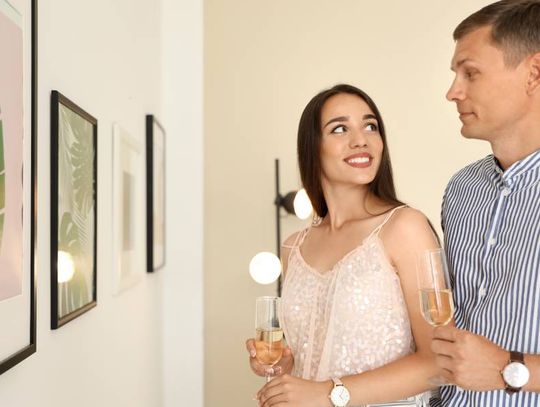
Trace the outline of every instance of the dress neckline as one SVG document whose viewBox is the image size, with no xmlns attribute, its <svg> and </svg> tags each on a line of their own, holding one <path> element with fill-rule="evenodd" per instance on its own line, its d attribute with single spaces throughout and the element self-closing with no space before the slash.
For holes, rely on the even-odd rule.
<svg viewBox="0 0 540 407">
<path fill-rule="evenodd" d="M 321 277 L 325 277 L 332 274 L 334 270 L 352 255 L 365 246 L 370 239 L 374 238 L 378 243 L 382 245 L 382 241 L 379 236 L 379 233 L 382 228 L 390 219 L 396 211 L 408 205 L 402 205 L 393 208 L 381 223 L 366 236 L 359 244 L 349 251 L 344 254 L 331 268 L 322 272 L 309 264 L 303 255 L 300 248 L 310 229 L 310 228 L 305 229 L 303 234 L 300 238 L 298 245 L 294 244 L 293 248 L 296 248 L 301 261 L 308 269 Z M 391 263 L 385 250 L 384 253 L 386 259 L 391 266 Z"/>
<path fill-rule="evenodd" d="M 370 239 L 374 239 L 382 244 L 381 238 L 376 234 L 370 234 L 362 240 L 362 242 L 349 251 L 344 254 L 332 267 L 324 271 L 320 271 L 308 263 L 304 257 L 300 249 L 300 245 L 295 247 L 301 262 L 311 271 L 321 277 L 326 277 L 330 275 L 346 260 L 362 248 L 368 243 Z"/>
</svg>

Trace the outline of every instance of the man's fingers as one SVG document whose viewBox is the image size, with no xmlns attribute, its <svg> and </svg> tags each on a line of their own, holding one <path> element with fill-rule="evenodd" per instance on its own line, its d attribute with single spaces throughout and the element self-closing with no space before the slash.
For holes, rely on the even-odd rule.
<svg viewBox="0 0 540 407">
<path fill-rule="evenodd" d="M 453 342 L 449 342 L 445 340 L 435 339 L 431 341 L 431 348 L 432 352 L 438 355 L 442 355 L 444 356 L 451 357 L 454 355 L 454 351 L 455 345 Z"/>
<path fill-rule="evenodd" d="M 436 339 L 444 340 L 449 341 L 455 341 L 456 339 L 456 334 L 458 330 L 458 329 L 452 326 L 442 326 L 440 327 L 436 327 L 433 331 L 433 338 Z"/>
<path fill-rule="evenodd" d="M 436 358 L 436 362 L 439 367 L 451 373 L 453 370 L 453 361 L 451 357 L 441 355 L 437 355 Z"/>
</svg>

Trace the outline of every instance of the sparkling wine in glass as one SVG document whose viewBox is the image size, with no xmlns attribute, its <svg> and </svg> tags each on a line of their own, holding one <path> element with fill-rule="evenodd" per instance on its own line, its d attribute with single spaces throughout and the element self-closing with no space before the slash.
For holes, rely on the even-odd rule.
<svg viewBox="0 0 540 407">
<path fill-rule="evenodd" d="M 443 249 L 435 249 L 423 252 L 419 255 L 417 272 L 420 301 L 423 318 L 431 325 L 435 327 L 447 325 L 452 320 L 454 312 L 454 307 L 451 288 L 449 280 L 448 267 Z"/>
<path fill-rule="evenodd" d="M 265 296 L 256 299 L 256 318 L 255 323 L 256 333 L 255 337 L 256 359 L 266 368 L 272 367 L 281 359 L 284 347 L 283 340 L 283 332 L 279 318 L 281 312 L 280 307 L 280 297 L 273 297 Z M 266 380 L 269 381 L 272 375 L 266 375 Z"/>
<path fill-rule="evenodd" d="M 423 317 L 428 323 L 434 327 L 447 325 L 452 320 L 454 313 L 454 307 L 446 257 L 443 249 L 435 249 L 422 252 L 418 257 L 417 268 L 417 277 L 421 309 Z M 436 376 L 429 379 L 431 384 L 438 386 L 446 385 L 448 384 L 443 376 Z"/>
</svg>

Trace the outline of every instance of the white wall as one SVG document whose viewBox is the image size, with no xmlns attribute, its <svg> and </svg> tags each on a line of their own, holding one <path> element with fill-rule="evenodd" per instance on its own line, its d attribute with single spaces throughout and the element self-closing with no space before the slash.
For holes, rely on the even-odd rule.
<svg viewBox="0 0 540 407">
<path fill-rule="evenodd" d="M 38 300 L 37 353 L 0 377 L 0 407 L 132 406 L 147 407 L 191 405 L 202 406 L 202 214 L 202 121 L 201 117 L 202 73 L 202 0 L 176 2 L 172 0 L 102 0 L 84 1 L 62 0 L 39 0 L 38 179 Z M 49 205 L 50 165 L 50 92 L 53 88 L 58 90 L 98 119 L 98 306 L 56 331 L 50 331 Z M 111 245 L 111 197 L 112 123 L 117 122 L 143 143 L 146 113 L 155 113 L 168 130 L 167 170 L 168 174 L 167 217 L 168 263 L 166 268 L 144 278 L 138 285 L 118 296 L 112 295 Z"/>
<path fill-rule="evenodd" d="M 455 106 L 445 101 L 444 96 L 452 78 L 449 68 L 454 45 L 451 36 L 454 27 L 467 15 L 487 4 L 490 0 L 414 1 L 390 0 L 381 1 L 353 0 L 277 0 L 262 2 L 247 0 L 205 0 L 205 245 L 205 394 L 208 405 L 244 407 L 253 406 L 252 397 L 263 381 L 250 373 L 243 341 L 253 335 L 254 298 L 274 290 L 255 285 L 249 278 L 247 267 L 251 256 L 262 250 L 275 250 L 273 158 L 282 160 L 282 192 L 299 187 L 296 160 L 296 130 L 302 109 L 318 91 L 339 82 L 349 82 L 366 90 L 378 104 L 386 123 L 399 197 L 424 211 L 438 225 L 442 192 L 449 178 L 457 169 L 487 153 L 489 146 L 461 139 Z M 283 220 L 284 236 L 301 226 L 289 217 Z"/>
<path fill-rule="evenodd" d="M 203 43 L 203 0 L 164 0 L 162 29 L 164 41 L 163 78 L 164 100 L 164 115 L 167 127 L 167 178 L 168 189 L 167 202 L 167 267 L 163 282 L 164 349 L 163 357 L 164 369 L 164 407 L 192 406 L 203 407 L 203 286 L 202 258 L 203 230 L 203 139 L 202 135 Z"/>
</svg>

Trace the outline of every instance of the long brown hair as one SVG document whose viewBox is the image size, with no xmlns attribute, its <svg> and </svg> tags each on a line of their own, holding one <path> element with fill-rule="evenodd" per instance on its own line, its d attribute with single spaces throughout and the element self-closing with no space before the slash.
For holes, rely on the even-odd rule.
<svg viewBox="0 0 540 407">
<path fill-rule="evenodd" d="M 379 132 L 383 142 L 383 151 L 380 166 L 374 179 L 369 185 L 369 190 L 373 195 L 394 206 L 403 204 L 397 198 L 395 190 L 389 153 L 384 124 L 378 108 L 370 97 L 363 91 L 353 86 L 346 84 L 338 84 L 329 89 L 322 91 L 310 100 L 303 112 L 299 123 L 297 144 L 299 168 L 303 185 L 318 216 L 323 217 L 327 214 L 328 208 L 324 196 L 321 183 L 322 170 L 320 153 L 321 137 L 321 111 L 327 100 L 333 96 L 344 93 L 358 96 L 365 101 L 376 117 L 379 128 Z"/>
</svg>

